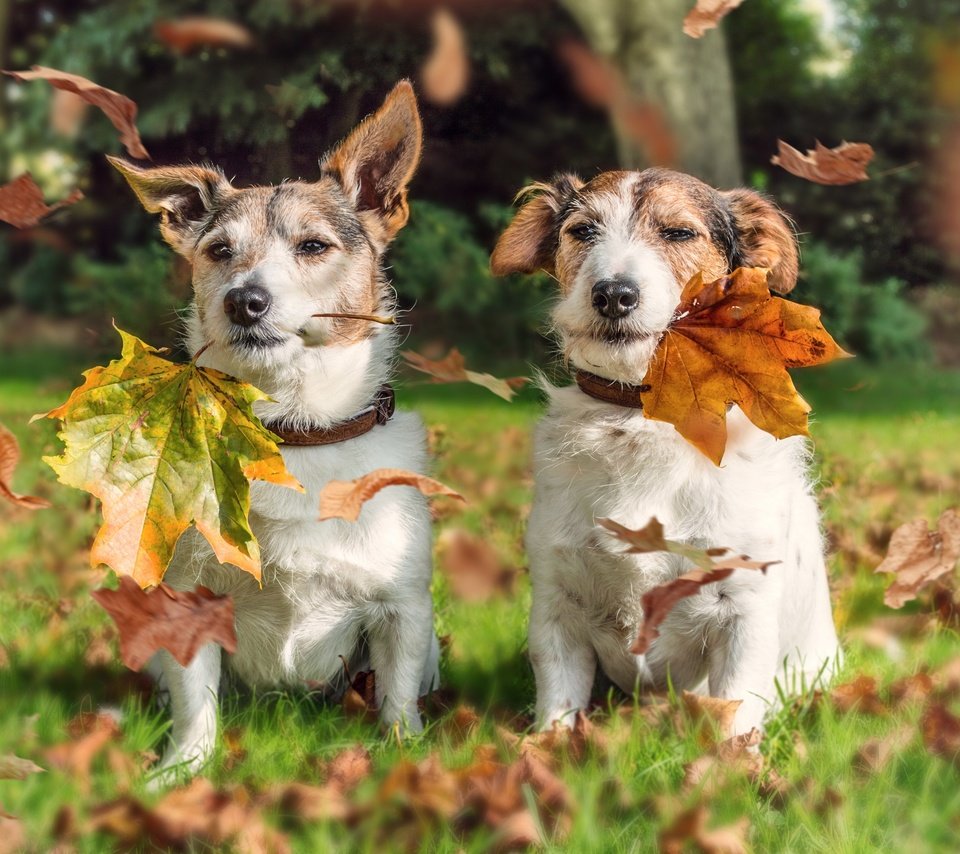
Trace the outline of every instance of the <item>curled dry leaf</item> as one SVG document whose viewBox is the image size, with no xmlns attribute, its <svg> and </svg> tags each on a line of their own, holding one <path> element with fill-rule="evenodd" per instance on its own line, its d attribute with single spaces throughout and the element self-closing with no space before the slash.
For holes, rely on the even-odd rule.
<svg viewBox="0 0 960 854">
<path fill-rule="evenodd" d="M 433 377 L 435 382 L 469 382 L 486 388 L 498 396 L 509 401 L 515 396 L 516 390 L 527 382 L 527 378 L 519 377 L 500 379 L 486 373 L 479 373 L 466 369 L 464 357 L 457 348 L 453 348 L 441 360 L 432 360 L 412 351 L 405 351 L 401 354 L 410 366 Z"/>
<path fill-rule="evenodd" d="M 13 492 L 12 485 L 13 476 L 20 457 L 19 445 L 13 433 L 7 429 L 4 425 L 0 424 L 0 497 L 20 507 L 34 510 L 50 506 L 48 501 L 42 499 Z"/>
<path fill-rule="evenodd" d="M 49 118 L 51 129 L 59 135 L 72 139 L 78 135 L 85 116 L 89 108 L 90 104 L 72 92 L 60 89 L 56 89 L 51 100 Z"/>
<path fill-rule="evenodd" d="M 464 501 L 463 496 L 438 481 L 423 475 L 401 469 L 383 468 L 371 472 L 355 480 L 345 481 L 334 480 L 327 483 L 321 492 L 320 499 L 320 521 L 338 518 L 355 522 L 359 517 L 363 505 L 383 489 L 392 486 L 406 486 L 415 488 L 427 496 L 443 495 Z"/>
<path fill-rule="evenodd" d="M 364 718 L 372 722 L 376 721 L 378 717 L 378 708 L 376 698 L 376 680 L 375 671 L 361 671 L 351 680 L 351 684 L 344 693 L 341 702 L 345 715 Z"/>
<path fill-rule="evenodd" d="M 559 44 L 557 51 L 560 58 L 569 69 L 574 87 L 582 99 L 590 105 L 608 110 L 617 126 L 646 151 L 648 162 L 654 166 L 673 166 L 677 159 L 677 146 L 675 138 L 661 110 L 653 104 L 637 99 L 620 71 L 608 60 L 595 54 L 580 41 L 568 40 Z"/>
<path fill-rule="evenodd" d="M 900 608 L 906 603 L 913 600 L 921 589 L 952 572 L 960 559 L 960 514 L 954 509 L 948 509 L 940 517 L 936 531 L 930 531 L 925 520 L 918 519 L 900 526 L 892 533 L 886 557 L 875 571 L 879 573 L 892 573 L 896 578 L 884 594 L 884 603 L 893 608 Z"/>
<path fill-rule="evenodd" d="M 122 358 L 84 373 L 85 381 L 63 405 L 41 416 L 62 420 L 63 456 L 44 458 L 63 483 L 88 492 L 101 500 L 105 519 L 89 555 L 93 566 L 104 563 L 120 575 L 130 575 L 144 588 L 160 583 L 179 537 L 193 524 L 211 545 L 218 559 L 260 578 L 259 546 L 249 524 L 250 480 L 259 479 L 303 491 L 285 467 L 274 437 L 253 414 L 253 402 L 267 398 L 263 393 L 220 372 L 190 363 L 181 366 L 159 357 L 161 352 L 120 330 L 123 345 Z"/>
<path fill-rule="evenodd" d="M 44 201 L 42 192 L 29 173 L 24 173 L 12 181 L 0 187 L 0 220 L 20 229 L 34 227 L 43 219 L 59 209 L 73 204 L 82 199 L 84 195 L 77 189 L 64 199 L 49 207 Z"/>
<path fill-rule="evenodd" d="M 510 595 L 513 591 L 520 573 L 519 568 L 502 561 L 494 547 L 487 541 L 462 529 L 452 528 L 444 531 L 438 539 L 440 568 L 448 580 L 452 594 L 457 598 L 470 602 L 484 602 L 497 595 Z"/>
<path fill-rule="evenodd" d="M 92 596 L 108 612 L 119 630 L 121 659 L 131 670 L 138 671 L 161 649 L 167 650 L 182 666 L 188 665 L 202 646 L 209 642 L 219 643 L 229 654 L 236 650 L 233 601 L 227 596 L 217 596 L 205 587 L 198 586 L 195 591 L 176 591 L 165 585 L 146 592 L 129 576 L 122 576 L 118 590 L 99 589 L 92 592 Z"/>
<path fill-rule="evenodd" d="M 659 635 L 659 627 L 679 601 L 697 593 L 706 585 L 728 578 L 737 569 L 758 570 L 762 572 L 779 561 L 756 561 L 744 555 L 727 557 L 730 550 L 725 548 L 704 549 L 665 539 L 662 524 L 654 516 L 647 525 L 637 530 L 629 529 L 610 519 L 598 518 L 598 524 L 610 531 L 617 539 L 630 545 L 626 553 L 645 553 L 663 551 L 681 555 L 699 567 L 644 593 L 641 600 L 644 616 L 644 622 L 631 650 L 634 654 L 644 654 Z"/>
<path fill-rule="evenodd" d="M 254 43 L 253 36 L 246 27 L 231 21 L 218 18 L 197 16 L 165 21 L 159 21 L 154 24 L 154 33 L 157 38 L 177 53 L 186 54 L 201 47 L 250 48 Z"/>
<path fill-rule="evenodd" d="M 577 711 L 572 727 L 558 721 L 553 721 L 550 730 L 519 736 L 504 728 L 498 728 L 498 733 L 505 744 L 523 756 L 527 755 L 553 768 L 557 761 L 564 758 L 576 764 L 583 764 L 591 754 L 595 756 L 605 756 L 609 747 L 609 736 L 591 721 L 583 711 Z"/>
<path fill-rule="evenodd" d="M 17 756 L 8 754 L 9 755 L 0 755 L 0 779 L 24 780 L 31 775 L 46 770 L 29 760 Z"/>
<path fill-rule="evenodd" d="M 875 154 L 870 144 L 845 142 L 830 150 L 817 141 L 815 149 L 809 150 L 806 155 L 781 140 L 778 140 L 778 154 L 771 157 L 771 163 L 779 166 L 791 174 L 812 182 L 825 185 L 846 185 L 870 179 L 866 169 Z"/>
<path fill-rule="evenodd" d="M 465 34 L 461 25 L 455 16 L 446 8 L 438 8 L 431 17 L 431 27 L 433 35 L 433 45 L 431 53 L 421 71 L 421 78 L 425 99 L 440 106 L 450 106 L 462 97 L 468 86 L 470 74 L 470 67 Z"/>
<path fill-rule="evenodd" d="M 683 23 L 683 32 L 692 38 L 699 39 L 708 31 L 717 27 L 721 19 L 740 5 L 744 0 L 697 0 L 696 5 L 686 16 Z"/>
<path fill-rule="evenodd" d="M 729 782 L 732 774 L 741 774 L 754 781 L 760 781 L 764 765 L 763 757 L 756 749 L 762 738 L 760 731 L 755 728 L 747 733 L 732 737 L 718 743 L 708 752 L 684 766 L 683 792 L 689 793 L 698 789 L 705 795 L 712 795 L 722 790 Z"/>
<path fill-rule="evenodd" d="M 836 343 L 820 323 L 820 310 L 771 295 L 767 285 L 767 271 L 759 268 L 741 268 L 715 281 L 705 283 L 699 272 L 685 286 L 675 318 L 662 337 L 643 382 L 641 397 L 645 417 L 673 424 L 680 433 L 719 466 L 726 446 L 726 414 L 730 404 L 737 404 L 754 425 L 777 438 L 808 434 L 808 405 L 795 389 L 787 369 L 823 364 L 848 355 Z"/>
<path fill-rule="evenodd" d="M 46 80 L 52 87 L 73 93 L 92 105 L 97 107 L 105 114 L 120 134 L 120 141 L 132 157 L 139 159 L 149 159 L 150 156 L 143 145 L 135 123 L 137 112 L 137 104 L 126 96 L 95 83 L 84 77 L 55 69 L 41 66 L 34 66 L 28 71 L 3 71 L 8 75 L 19 81 Z"/>
</svg>

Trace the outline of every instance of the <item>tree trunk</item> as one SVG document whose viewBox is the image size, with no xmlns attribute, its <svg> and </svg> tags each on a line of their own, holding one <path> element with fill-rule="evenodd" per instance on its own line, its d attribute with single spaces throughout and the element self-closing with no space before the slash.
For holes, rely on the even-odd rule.
<svg viewBox="0 0 960 854">
<path fill-rule="evenodd" d="M 712 30 L 700 39 L 693 39 L 682 33 L 682 19 L 693 6 L 693 0 L 559 0 L 576 20 L 593 51 L 613 62 L 622 71 L 633 95 L 661 109 L 676 140 L 679 161 L 677 167 L 719 187 L 730 187 L 742 182 L 737 140 L 732 78 L 722 29 Z M 619 156 L 623 168 L 644 168 L 644 152 L 639 143 L 617 128 Z"/>
</svg>

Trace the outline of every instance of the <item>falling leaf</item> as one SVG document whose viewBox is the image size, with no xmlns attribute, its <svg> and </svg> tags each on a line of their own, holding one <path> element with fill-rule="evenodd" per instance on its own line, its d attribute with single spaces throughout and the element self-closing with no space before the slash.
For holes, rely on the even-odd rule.
<svg viewBox="0 0 960 854">
<path fill-rule="evenodd" d="M 720 581 L 728 577 L 737 569 L 758 570 L 765 573 L 768 567 L 780 561 L 755 561 L 745 555 L 723 557 L 731 551 L 725 548 L 704 549 L 665 539 L 662 524 L 654 516 L 642 529 L 633 530 L 605 517 L 597 520 L 598 524 L 608 530 L 619 540 L 631 546 L 623 552 L 637 554 L 664 551 L 680 555 L 699 567 L 643 593 L 641 600 L 645 620 L 631 650 L 634 654 L 644 654 L 659 635 L 659 627 L 679 601 L 699 592 L 703 586 Z"/>
<path fill-rule="evenodd" d="M 494 548 L 489 542 L 462 529 L 452 528 L 444 531 L 438 539 L 440 569 L 447 578 L 452 595 L 467 602 L 484 602 L 497 595 L 508 595 L 513 592 L 520 572 L 518 567 L 502 561 Z"/>
<path fill-rule="evenodd" d="M 267 398 L 263 393 L 220 372 L 190 363 L 181 366 L 159 357 L 160 352 L 121 330 L 122 358 L 84 373 L 85 381 L 63 405 L 45 414 L 63 421 L 60 437 L 66 446 L 63 456 L 45 458 L 63 483 L 87 491 L 102 501 L 104 521 L 91 550 L 91 565 L 106 564 L 119 574 L 132 576 L 143 588 L 160 583 L 180 535 L 194 523 L 222 563 L 230 563 L 260 579 L 259 546 L 249 526 L 249 479 L 258 479 L 289 487 L 301 488 L 286 470 L 274 437 L 253 414 L 252 403 Z"/>
<path fill-rule="evenodd" d="M 62 89 L 55 89 L 50 105 L 49 118 L 51 129 L 56 133 L 70 139 L 76 138 L 79 133 L 84 118 L 90 106 L 84 99 L 73 93 Z"/>
<path fill-rule="evenodd" d="M 401 354 L 410 366 L 417 370 L 432 376 L 435 382 L 469 382 L 486 388 L 498 396 L 510 402 L 515 395 L 515 390 L 523 385 L 527 380 L 521 377 L 499 379 L 487 373 L 479 373 L 465 369 L 465 358 L 456 347 L 440 360 L 432 360 L 412 351 L 405 351 Z"/>
<path fill-rule="evenodd" d="M 154 33 L 157 38 L 177 53 L 186 54 L 198 48 L 206 47 L 223 48 L 251 48 L 254 43 L 253 36 L 246 27 L 231 21 L 217 18 L 197 16 L 165 21 L 159 21 L 154 24 Z"/>
<path fill-rule="evenodd" d="M 421 78 L 425 99 L 441 106 L 450 106 L 462 97 L 468 86 L 470 74 L 470 65 L 465 34 L 457 18 L 446 8 L 438 8 L 431 17 L 431 27 L 433 35 L 433 45 L 431 53 L 421 71 Z"/>
<path fill-rule="evenodd" d="M 45 204 L 41 190 L 36 184 L 29 173 L 24 173 L 12 181 L 0 187 L 0 220 L 8 223 L 19 229 L 30 228 L 38 225 L 41 220 L 58 210 L 75 203 L 83 198 L 83 193 L 76 189 L 64 199 L 50 206 Z"/>
<path fill-rule="evenodd" d="M 233 601 L 229 597 L 216 595 L 206 588 L 199 585 L 195 591 L 176 591 L 163 584 L 151 591 L 144 591 L 130 576 L 121 576 L 119 590 L 100 589 L 92 592 L 93 597 L 109 614 L 119 629 L 121 659 L 131 670 L 138 671 L 161 649 L 167 650 L 182 666 L 188 666 L 201 647 L 210 642 L 218 643 L 230 654 L 236 650 Z"/>
<path fill-rule="evenodd" d="M 332 480 L 325 485 L 320 496 L 320 521 L 339 518 L 355 522 L 359 517 L 363 504 L 371 499 L 384 488 L 392 486 L 406 486 L 415 488 L 427 496 L 442 495 L 465 501 L 461 495 L 438 481 L 423 475 L 399 469 L 382 468 L 350 481 Z"/>
<path fill-rule="evenodd" d="M 722 18 L 742 4 L 743 0 L 697 0 L 696 5 L 686 16 L 683 23 L 683 32 L 692 38 L 699 39 L 708 31 L 717 27 Z"/>
<path fill-rule="evenodd" d="M 851 681 L 834 687 L 830 693 L 830 697 L 836 709 L 844 713 L 854 711 L 874 715 L 884 715 L 889 711 L 887 706 L 879 696 L 876 679 L 861 673 Z"/>
<path fill-rule="evenodd" d="M 43 499 L 19 494 L 13 491 L 12 486 L 13 475 L 20 457 L 19 445 L 14 434 L 0 423 L 0 496 L 20 507 L 34 510 L 50 506 L 48 502 Z"/>
<path fill-rule="evenodd" d="M 52 87 L 73 93 L 89 103 L 99 108 L 108 118 L 120 134 L 120 140 L 131 157 L 149 160 L 150 156 L 144 147 L 135 123 L 137 112 L 137 104 L 126 96 L 95 83 L 81 76 L 42 66 L 34 66 L 28 71 L 3 71 L 8 75 L 19 81 L 46 80 Z"/>
<path fill-rule="evenodd" d="M 921 719 L 921 728 L 924 744 L 930 753 L 948 760 L 960 766 L 960 718 L 954 715 L 942 703 L 933 703 L 925 710 Z"/>
<path fill-rule="evenodd" d="M 874 572 L 894 574 L 895 579 L 884 595 L 885 604 L 893 608 L 900 608 L 906 603 L 913 600 L 922 588 L 952 572 L 960 559 L 960 514 L 954 509 L 948 509 L 941 514 L 936 531 L 930 531 L 926 520 L 918 519 L 900 526 L 892 533 L 886 557 Z"/>
<path fill-rule="evenodd" d="M 573 85 L 580 97 L 590 105 L 608 110 L 615 124 L 628 136 L 644 148 L 651 166 L 674 166 L 677 160 L 677 143 L 662 110 L 653 104 L 637 99 L 620 71 L 607 59 L 597 55 L 581 42 L 567 39 L 558 46 L 558 55 L 570 71 Z"/>
<path fill-rule="evenodd" d="M 0 779 L 4 779 L 23 780 L 33 774 L 42 772 L 45 770 L 30 760 L 21 758 L 16 755 L 0 755 Z"/>
<path fill-rule="evenodd" d="M 795 388 L 786 369 L 821 364 L 846 356 L 819 321 L 820 310 L 770 295 L 766 269 L 744 267 L 715 281 L 706 283 L 698 272 L 684 288 L 674 320 L 662 337 L 643 382 L 642 399 L 644 416 L 673 424 L 682 435 L 719 466 L 726 446 L 726 414 L 730 404 L 737 404 L 754 425 L 778 438 L 808 434 L 807 416 L 810 408 Z"/>
<path fill-rule="evenodd" d="M 771 163 L 779 166 L 789 173 L 814 183 L 826 185 L 846 185 L 870 179 L 866 169 L 874 155 L 874 150 L 869 144 L 845 142 L 832 149 L 828 149 L 817 140 L 815 150 L 808 150 L 806 155 L 781 140 L 778 140 L 778 154 L 771 157 Z"/>
<path fill-rule="evenodd" d="M 19 819 L 0 810 L 0 854 L 19 854 L 27 849 L 28 842 L 25 828 Z"/>
</svg>

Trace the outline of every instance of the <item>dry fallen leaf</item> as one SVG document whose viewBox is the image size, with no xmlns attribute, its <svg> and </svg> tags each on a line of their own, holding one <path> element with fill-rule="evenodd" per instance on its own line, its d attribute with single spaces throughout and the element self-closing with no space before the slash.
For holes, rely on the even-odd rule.
<svg viewBox="0 0 960 854">
<path fill-rule="evenodd" d="M 321 492 L 320 499 L 320 521 L 337 518 L 353 522 L 358 519 L 364 503 L 371 499 L 382 489 L 392 486 L 406 486 L 415 488 L 427 496 L 442 495 L 465 501 L 461 495 L 438 481 L 423 475 L 400 469 L 383 468 L 371 472 L 359 478 L 349 481 L 334 480 L 327 483 Z"/>
<path fill-rule="evenodd" d="M 186 54 L 200 47 L 248 48 L 254 45 L 253 36 L 246 27 L 228 20 L 210 17 L 194 16 L 173 20 L 159 21 L 154 24 L 154 33 L 157 38 L 177 53 Z"/>
<path fill-rule="evenodd" d="M 662 524 L 653 516 L 646 526 L 637 530 L 629 529 L 610 519 L 601 518 L 596 521 L 619 540 L 631 546 L 624 552 L 637 554 L 665 551 L 683 556 L 699 567 L 644 593 L 641 598 L 644 620 L 641 630 L 631 649 L 634 654 L 644 654 L 659 635 L 659 627 L 680 600 L 696 594 L 706 585 L 720 581 L 728 577 L 737 569 L 758 570 L 765 573 L 767 568 L 779 561 L 755 561 L 744 555 L 724 557 L 731 551 L 725 548 L 704 549 L 665 539 Z"/>
<path fill-rule="evenodd" d="M 34 66 L 28 71 L 3 71 L 8 75 L 19 81 L 45 80 L 52 86 L 72 93 L 100 109 L 108 118 L 120 134 L 120 140 L 131 157 L 149 160 L 150 156 L 143 145 L 135 123 L 137 112 L 137 104 L 126 96 L 95 83 L 81 76 L 42 66 Z"/>
<path fill-rule="evenodd" d="M 486 388 L 498 396 L 509 401 L 515 396 L 516 390 L 528 380 L 522 377 L 499 379 L 487 373 L 479 373 L 465 369 L 465 358 L 456 347 L 440 360 L 432 360 L 412 351 L 405 351 L 401 354 L 410 366 L 433 377 L 435 382 L 469 382 Z"/>
<path fill-rule="evenodd" d="M 76 189 L 67 197 L 51 206 L 45 204 L 41 190 L 36 184 L 29 173 L 24 173 L 12 181 L 0 187 L 0 219 L 20 229 L 34 227 L 43 219 L 57 210 L 75 203 L 83 198 L 83 193 Z"/>
<path fill-rule="evenodd" d="M 743 699 L 729 699 L 700 695 L 687 691 L 683 691 L 681 697 L 683 708 L 687 716 L 696 729 L 700 743 L 705 747 L 710 747 L 720 742 L 730 739 L 733 731 L 736 712 L 742 704 Z M 730 750 L 736 750 L 737 741 L 730 744 Z"/>
<path fill-rule="evenodd" d="M 431 53 L 421 71 L 421 80 L 425 99 L 440 106 L 450 106 L 462 97 L 468 86 L 470 74 L 470 66 L 465 34 L 461 25 L 455 16 L 448 10 L 441 7 L 434 12 L 431 18 L 431 27 L 433 35 L 433 45 Z"/>
<path fill-rule="evenodd" d="M 674 320 L 660 341 L 643 382 L 642 398 L 644 416 L 673 424 L 682 435 L 719 466 L 726 446 L 726 414 L 730 404 L 737 404 L 754 425 L 777 438 L 808 434 L 809 407 L 795 388 L 786 369 L 823 364 L 847 355 L 820 324 L 820 310 L 770 295 L 766 269 L 743 268 L 708 284 L 699 273 L 686 284 Z"/>
<path fill-rule="evenodd" d="M 376 700 L 376 680 L 375 671 L 361 671 L 356 674 L 342 697 L 341 703 L 346 716 L 361 717 L 373 722 L 378 719 L 378 708 Z"/>
<path fill-rule="evenodd" d="M 854 765 L 858 772 L 865 776 L 871 776 L 883 770 L 889 763 L 906 749 L 913 741 L 917 733 L 913 726 L 905 726 L 897 729 L 885 736 L 869 739 L 860 746 L 854 758 Z"/>
<path fill-rule="evenodd" d="M 484 602 L 497 595 L 510 595 L 513 591 L 520 573 L 519 568 L 501 560 L 496 550 L 488 541 L 459 528 L 449 528 L 444 531 L 438 539 L 440 569 L 447 578 L 453 596 L 468 602 Z"/>
<path fill-rule="evenodd" d="M 882 716 L 888 713 L 889 708 L 879 696 L 876 678 L 860 674 L 851 681 L 834 687 L 830 693 L 830 699 L 837 710 L 844 713 L 854 711 L 873 715 Z"/>
<path fill-rule="evenodd" d="M 89 786 L 92 764 L 95 758 L 108 747 L 110 743 L 120 739 L 120 729 L 115 718 L 105 713 L 85 713 L 67 723 L 67 732 L 71 740 L 48 748 L 45 752 L 45 756 L 50 765 L 71 775 L 85 787 Z"/>
<path fill-rule="evenodd" d="M 373 769 L 370 753 L 363 745 L 358 745 L 342 750 L 326 763 L 326 778 L 327 784 L 335 787 L 345 793 L 351 792 L 361 783 L 369 777 Z"/>
<path fill-rule="evenodd" d="M 176 364 L 160 357 L 161 351 L 120 330 L 123 345 L 122 358 L 84 372 L 85 383 L 74 391 L 65 404 L 41 416 L 62 420 L 63 455 L 44 458 L 63 483 L 88 492 L 101 500 L 104 519 L 90 553 L 91 565 L 105 564 L 121 575 L 130 575 L 144 588 L 160 583 L 181 535 L 193 524 L 209 543 L 221 563 L 229 563 L 260 579 L 259 545 L 249 525 L 250 480 L 257 479 L 303 490 L 285 467 L 274 437 L 253 414 L 253 403 L 266 397 L 263 393 L 220 372 L 190 364 Z"/>
<path fill-rule="evenodd" d="M 19 819 L 0 810 L 0 854 L 18 854 L 26 849 L 28 842 L 25 828 Z"/>
<path fill-rule="evenodd" d="M 918 519 L 900 526 L 891 536 L 886 559 L 875 569 L 876 573 L 892 573 L 895 577 L 894 581 L 884 594 L 884 603 L 890 607 L 898 608 L 913 600 L 922 588 L 953 571 L 960 559 L 960 514 L 954 509 L 947 509 L 940 517 L 936 531 L 930 531 L 925 520 Z"/>
<path fill-rule="evenodd" d="M 749 818 L 743 817 L 732 825 L 711 829 L 706 827 L 710 814 L 706 806 L 701 804 L 682 812 L 659 834 L 659 849 L 662 854 L 683 854 L 687 849 L 688 843 L 692 843 L 703 854 L 746 854 L 747 850 L 746 838 L 750 825 Z"/>
<path fill-rule="evenodd" d="M 708 31 L 717 27 L 721 19 L 740 5 L 744 0 L 697 0 L 696 5 L 686 16 L 683 23 L 683 32 L 692 38 L 700 38 Z"/>
<path fill-rule="evenodd" d="M 929 752 L 948 760 L 960 767 L 960 718 L 954 715 L 942 703 L 932 703 L 925 711 L 921 719 L 921 729 L 925 746 Z"/>
<path fill-rule="evenodd" d="M 869 180 L 866 168 L 874 156 L 874 150 L 869 144 L 845 142 L 832 149 L 828 149 L 817 140 L 815 150 L 808 150 L 806 155 L 781 140 L 778 140 L 778 154 L 771 157 L 771 163 L 779 166 L 789 173 L 812 182 L 825 185 L 844 185 Z"/>
<path fill-rule="evenodd" d="M 591 721 L 583 711 L 577 711 L 572 727 L 554 720 L 550 729 L 540 732 L 519 736 L 502 727 L 498 727 L 498 733 L 505 745 L 522 756 L 530 756 L 548 766 L 553 767 L 558 759 L 564 758 L 576 764 L 583 764 L 591 754 L 595 756 L 604 756 L 609 748 L 609 736 Z"/>
<path fill-rule="evenodd" d="M 60 89 L 55 89 L 50 105 L 49 119 L 51 128 L 57 134 L 72 139 L 77 137 L 90 104 L 74 93 Z"/>
<path fill-rule="evenodd" d="M 32 774 L 42 772 L 45 770 L 31 761 L 17 756 L 16 755 L 0 755 L 0 779 L 6 779 L 23 780 Z"/>
<path fill-rule="evenodd" d="M 233 601 L 227 596 L 217 596 L 205 587 L 198 586 L 195 591 L 176 591 L 165 585 L 146 592 L 129 576 L 121 576 L 119 590 L 100 589 L 92 592 L 92 596 L 110 615 L 119 630 L 121 659 L 132 670 L 139 671 L 158 650 L 165 649 L 183 666 L 189 664 L 202 646 L 209 642 L 219 643 L 229 654 L 236 650 Z"/>
<path fill-rule="evenodd" d="M 34 510 L 50 506 L 48 501 L 40 498 L 19 494 L 13 491 L 12 486 L 13 475 L 20 457 L 19 445 L 15 435 L 0 423 L 0 497 L 20 507 Z"/>
<path fill-rule="evenodd" d="M 728 785 L 732 774 L 742 774 L 753 780 L 760 781 L 764 764 L 763 756 L 755 749 L 763 738 L 758 729 L 752 729 L 747 733 L 731 737 L 712 746 L 708 752 L 684 766 L 683 792 L 688 793 L 698 789 L 705 795 L 715 794 Z"/>
<path fill-rule="evenodd" d="M 584 101 L 593 106 L 606 109 L 623 132 L 645 149 L 650 166 L 674 166 L 677 159 L 677 143 L 662 110 L 653 104 L 637 100 L 621 73 L 610 61 L 594 53 L 580 41 L 568 40 L 559 44 L 556 52 L 569 69 L 574 87 Z"/>
</svg>

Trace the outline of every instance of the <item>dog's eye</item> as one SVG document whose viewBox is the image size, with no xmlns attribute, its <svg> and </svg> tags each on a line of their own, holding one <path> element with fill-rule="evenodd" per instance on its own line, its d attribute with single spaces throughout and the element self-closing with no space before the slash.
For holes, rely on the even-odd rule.
<svg viewBox="0 0 960 854">
<path fill-rule="evenodd" d="M 591 240 L 597 236 L 599 232 L 597 225 L 590 223 L 584 223 L 573 227 L 568 230 L 568 234 L 576 240 L 582 242 L 586 242 Z"/>
<path fill-rule="evenodd" d="M 320 255 L 329 248 L 330 245 L 318 239 L 309 239 L 300 243 L 297 248 L 297 253 L 305 255 Z"/>
<path fill-rule="evenodd" d="M 661 236 L 666 240 L 673 242 L 681 242 L 690 240 L 697 237 L 697 233 L 692 229 L 684 227 L 679 227 L 675 228 L 665 228 L 661 230 Z"/>
<path fill-rule="evenodd" d="M 221 261 L 229 259 L 233 256 L 233 249 L 229 244 L 222 242 L 218 242 L 211 245 L 207 250 L 207 255 L 212 259 L 216 261 Z"/>
</svg>

